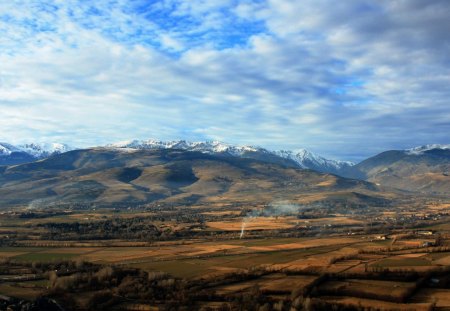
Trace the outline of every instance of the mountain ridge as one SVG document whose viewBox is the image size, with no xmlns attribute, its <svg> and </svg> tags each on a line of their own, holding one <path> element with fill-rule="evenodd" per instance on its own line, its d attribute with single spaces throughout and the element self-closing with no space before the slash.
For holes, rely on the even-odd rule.
<svg viewBox="0 0 450 311">
<path fill-rule="evenodd" d="M 148 140 L 133 140 L 114 143 L 97 147 L 101 148 L 132 149 L 152 150 L 161 149 L 177 149 L 189 151 L 196 151 L 208 154 L 228 155 L 238 157 L 265 160 L 271 163 L 276 163 L 300 168 L 316 170 L 320 172 L 332 173 L 336 174 L 342 169 L 355 165 L 352 162 L 327 159 L 305 149 L 297 149 L 296 151 L 286 150 L 281 150 L 273 151 L 262 147 L 254 146 L 244 146 L 229 144 L 217 141 L 202 141 L 192 142 L 184 140 L 165 141 L 150 139 Z M 6 143 L 0 143 L 0 165 L 10 165 L 19 164 L 41 159 L 65 152 L 80 149 L 71 147 L 65 144 L 57 143 L 30 143 L 16 146 Z"/>
<path fill-rule="evenodd" d="M 450 194 L 450 148 L 446 148 L 447 145 L 428 145 L 405 150 L 392 150 L 383 152 L 367 159 L 347 169 L 340 172 L 341 177 L 354 178 L 369 181 L 381 185 L 393 188 L 416 192 L 432 194 Z"/>
<path fill-rule="evenodd" d="M 241 146 L 215 141 L 206 141 L 192 142 L 183 140 L 165 141 L 150 139 L 148 140 L 133 140 L 104 145 L 96 148 L 129 152 L 133 152 L 141 150 L 180 150 L 224 157 L 231 157 L 257 160 L 293 168 L 310 169 L 318 172 L 335 174 L 343 177 L 364 180 L 403 190 L 442 194 L 450 193 L 450 182 L 448 178 L 450 167 L 450 144 L 430 144 L 402 150 L 388 150 L 366 159 L 356 164 L 351 162 L 327 159 L 304 149 L 297 149 L 296 151 L 284 150 L 273 151 L 259 146 Z M 61 143 L 38 144 L 34 143 L 17 146 L 6 143 L 0 143 L 0 165 L 15 165 L 43 159 L 72 150 L 80 150 Z"/>
<path fill-rule="evenodd" d="M 153 149 L 92 148 L 70 151 L 39 161 L 17 165 L 0 167 L 0 206 L 57 206 L 74 205 L 90 206 L 94 204 L 105 206 L 129 206 L 135 204 L 179 204 L 183 205 L 198 204 L 204 205 L 217 204 L 264 202 L 269 203 L 275 199 L 286 199 L 300 203 L 317 202 L 331 207 L 337 204 L 343 208 L 349 204 L 356 207 L 372 206 L 389 202 L 389 198 L 372 183 L 340 177 L 335 175 L 270 163 L 254 159 L 231 156 L 212 155 L 199 152 L 176 149 Z"/>
<path fill-rule="evenodd" d="M 189 151 L 197 151 L 210 154 L 223 154 L 246 158 L 260 159 L 263 157 L 272 157 L 273 162 L 277 162 L 275 156 L 286 160 L 291 161 L 300 168 L 316 170 L 320 172 L 332 173 L 336 173 L 343 168 L 354 165 L 354 163 L 346 161 L 334 160 L 327 159 L 305 149 L 299 149 L 296 151 L 284 150 L 272 151 L 262 147 L 254 146 L 242 146 L 229 144 L 218 141 L 189 142 L 184 140 L 172 141 L 167 142 L 150 139 L 151 140 L 135 140 L 115 143 L 104 146 L 107 148 L 119 148 L 142 149 L 179 149 Z M 285 162 L 281 160 L 278 163 Z"/>
</svg>

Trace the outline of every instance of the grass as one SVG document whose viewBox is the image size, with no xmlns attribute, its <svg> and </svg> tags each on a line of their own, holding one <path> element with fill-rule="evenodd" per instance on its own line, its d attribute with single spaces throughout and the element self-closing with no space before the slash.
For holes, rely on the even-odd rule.
<svg viewBox="0 0 450 311">
<path fill-rule="evenodd" d="M 333 296 L 329 296 L 320 298 L 334 305 L 352 306 L 365 308 L 369 310 L 376 306 L 378 309 L 383 310 L 412 311 L 410 310 L 421 311 L 429 311 L 431 306 L 427 303 L 403 304 L 383 301 L 377 300 L 343 296 L 339 297 Z"/>
<path fill-rule="evenodd" d="M 427 257 L 431 258 L 433 261 L 436 260 L 437 260 L 450 256 L 450 252 L 440 252 L 436 253 L 431 253 L 427 254 Z"/>
<path fill-rule="evenodd" d="M 373 264 L 372 266 L 381 267 L 398 267 L 417 266 L 430 266 L 431 262 L 428 260 L 421 258 L 410 258 L 398 259 L 394 259 L 386 258 L 388 259 L 383 259 Z"/>
<path fill-rule="evenodd" d="M 283 291 L 289 293 L 294 289 L 303 288 L 307 285 L 314 281 L 318 277 L 314 276 L 293 276 L 279 275 L 281 276 L 273 275 L 262 277 L 259 281 L 260 289 L 267 292 L 278 292 Z"/>
<path fill-rule="evenodd" d="M 255 246 L 268 246 L 284 244 L 295 243 L 301 243 L 302 240 L 297 238 L 285 238 L 283 239 L 271 239 L 255 240 L 251 240 L 245 241 L 244 239 L 243 245 L 248 247 Z"/>
<path fill-rule="evenodd" d="M 35 252 L 39 252 L 47 250 L 48 248 L 30 247 L 1 247 L 0 250 L 0 257 L 2 252 L 24 252 L 28 253 Z"/>
<path fill-rule="evenodd" d="M 249 268 L 255 266 L 266 264 L 281 264 L 296 260 L 306 256 L 314 254 L 311 250 L 297 250 L 293 251 L 288 251 L 270 252 L 257 254 L 253 254 L 237 256 L 230 256 L 233 257 L 229 262 L 224 264 L 224 266 L 236 268 Z"/>
<path fill-rule="evenodd" d="M 44 260 L 43 256 L 51 257 L 70 258 L 77 255 L 90 261 L 103 261 L 121 263 L 151 271 L 164 271 L 178 277 L 185 277 L 189 278 L 203 273 L 233 269 L 244 269 L 265 264 L 282 264 L 319 254 L 326 254 L 340 249 L 343 245 L 326 245 L 322 247 L 287 249 L 282 249 L 283 245 L 296 242 L 307 243 L 313 241 L 308 239 L 288 238 L 279 239 L 241 240 L 223 241 L 223 246 L 240 245 L 249 247 L 264 246 L 281 246 L 272 250 L 264 251 L 249 249 L 230 249 L 226 252 L 216 250 L 217 246 L 208 250 L 211 243 L 200 243 L 193 246 L 165 246 L 160 249 L 153 247 L 145 248 L 126 247 L 104 248 L 96 248 L 94 252 L 83 253 L 84 248 L 79 249 L 80 253 L 71 251 L 67 248 L 62 248 L 59 255 L 57 251 L 16 256 L 24 259 Z M 196 253 L 196 246 L 202 255 L 214 255 L 203 259 L 183 258 L 183 256 L 189 256 L 192 252 Z M 165 258 L 165 261 L 154 261 L 158 258 Z"/>
<path fill-rule="evenodd" d="M 203 259 L 184 259 L 153 262 L 145 262 L 129 265 L 149 271 L 161 271 L 169 273 L 177 277 L 184 277 L 189 278 L 226 268 L 247 269 L 255 266 L 267 264 L 283 264 L 313 255 L 334 251 L 340 248 L 337 244 L 331 246 L 327 246 L 309 249 L 284 250 L 259 253 L 243 254 L 237 254 L 220 256 Z"/>
<path fill-rule="evenodd" d="M 0 294 L 19 298 L 24 299 L 33 300 L 40 296 L 43 293 L 44 289 L 42 288 L 37 288 L 23 287 L 24 283 L 19 283 L 17 284 L 0 284 Z"/>
<path fill-rule="evenodd" d="M 45 279 L 41 280 L 34 280 L 21 283 L 23 284 L 32 285 L 32 286 L 41 287 L 45 288 L 50 285 L 49 280 Z"/>
<path fill-rule="evenodd" d="M 414 295 L 413 300 L 415 301 L 430 302 L 428 303 L 436 302 L 436 309 L 442 308 L 442 310 L 449 310 L 450 308 L 450 290 L 448 289 L 430 288 L 422 288 Z"/>
<path fill-rule="evenodd" d="M 372 280 L 367 280 L 347 279 L 344 281 L 327 281 L 319 286 L 319 292 L 320 292 L 326 295 L 340 295 L 361 297 L 361 295 L 368 297 L 376 298 L 380 300 L 396 300 L 400 301 L 402 297 L 405 297 L 410 290 L 416 285 L 412 282 L 396 282 Z"/>
<path fill-rule="evenodd" d="M 61 260 L 69 260 L 74 258 L 75 257 L 79 256 L 78 254 L 68 253 L 52 253 L 40 252 L 36 252 L 34 253 L 30 253 L 19 255 L 11 258 L 21 261 L 34 262 L 45 262 Z"/>
<path fill-rule="evenodd" d="M 213 265 L 206 263 L 200 264 L 193 260 L 176 260 L 172 261 L 156 262 L 134 264 L 130 266 L 138 268 L 148 271 L 161 271 L 166 272 L 174 276 L 184 278 L 190 278 L 206 273 Z"/>
</svg>

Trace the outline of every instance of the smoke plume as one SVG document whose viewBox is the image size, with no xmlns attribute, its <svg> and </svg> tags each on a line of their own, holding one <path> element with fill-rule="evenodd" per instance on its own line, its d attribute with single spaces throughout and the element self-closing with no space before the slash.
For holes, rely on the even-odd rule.
<svg viewBox="0 0 450 311">
<path fill-rule="evenodd" d="M 240 238 L 242 239 L 245 233 L 245 229 L 250 219 L 258 217 L 286 216 L 293 215 L 297 214 L 298 212 L 303 206 L 298 204 L 294 204 L 287 201 L 275 201 L 263 208 L 250 211 L 247 215 L 243 218 L 241 227 Z"/>
</svg>

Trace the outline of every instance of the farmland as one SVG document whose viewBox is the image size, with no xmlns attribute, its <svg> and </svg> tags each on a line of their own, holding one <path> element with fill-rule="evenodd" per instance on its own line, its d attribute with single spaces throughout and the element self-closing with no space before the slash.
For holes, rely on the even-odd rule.
<svg viewBox="0 0 450 311">
<path fill-rule="evenodd" d="M 0 250 L 0 295 L 31 301 L 43 295 L 52 299 L 58 297 L 63 306 L 71 300 L 73 309 L 84 309 L 103 300 L 103 308 L 149 308 L 170 309 L 175 303 L 202 309 L 234 310 L 237 305 L 247 305 L 248 309 L 265 307 L 277 310 L 311 308 L 324 311 L 332 305 L 343 310 L 355 307 L 367 307 L 376 302 L 381 310 L 426 310 L 450 308 L 450 303 L 446 296 L 450 282 L 450 250 L 449 205 L 428 204 L 429 208 L 418 215 L 416 206 L 392 212 L 385 210 L 369 215 L 358 213 L 324 215 L 321 211 L 299 214 L 247 216 L 251 210 L 263 211 L 265 206 L 257 205 L 248 208 L 224 206 L 209 207 L 199 206 L 172 208 L 160 213 L 148 209 L 134 210 L 101 209 L 94 211 L 68 210 L 63 213 L 49 210 L 30 211 L 18 209 L 0 214 L 2 242 Z M 134 282 L 151 282 L 154 292 L 143 292 Z M 129 305 L 129 299 L 139 301 L 137 305 Z"/>
</svg>

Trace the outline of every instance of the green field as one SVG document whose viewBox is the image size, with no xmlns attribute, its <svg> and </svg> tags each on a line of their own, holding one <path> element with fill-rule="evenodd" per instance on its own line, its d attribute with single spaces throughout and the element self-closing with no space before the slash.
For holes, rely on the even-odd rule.
<svg viewBox="0 0 450 311">
<path fill-rule="evenodd" d="M 33 253 L 29 253 L 16 256 L 12 257 L 12 259 L 19 260 L 19 261 L 38 262 L 45 262 L 63 260 L 69 260 L 74 258 L 75 257 L 79 256 L 78 254 L 68 253 L 62 253 L 40 252 L 37 252 Z"/>
<path fill-rule="evenodd" d="M 417 266 L 429 266 L 432 264 L 430 261 L 423 258 L 413 258 L 397 259 L 393 259 L 387 258 L 389 259 L 384 259 L 379 261 L 372 265 L 372 266 L 381 267 L 398 267 Z"/>
<path fill-rule="evenodd" d="M 29 300 L 35 299 L 42 294 L 45 289 L 47 285 L 37 286 L 35 288 L 31 282 L 20 282 L 22 283 L 6 284 L 0 284 L 0 295 L 13 296 L 18 298 L 27 299 L 31 299 Z"/>
</svg>

